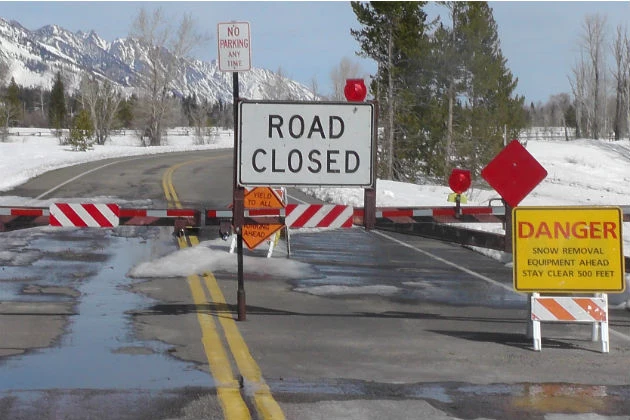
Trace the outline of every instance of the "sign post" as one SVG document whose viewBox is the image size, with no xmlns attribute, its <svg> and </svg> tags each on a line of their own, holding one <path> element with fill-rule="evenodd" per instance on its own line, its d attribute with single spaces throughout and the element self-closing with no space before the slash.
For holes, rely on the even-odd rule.
<svg viewBox="0 0 630 420">
<path fill-rule="evenodd" d="M 246 305 L 243 272 L 243 241 L 242 232 L 244 221 L 244 189 L 238 185 L 237 179 L 238 123 L 238 114 L 239 88 L 238 71 L 251 71 L 251 41 L 250 26 L 248 22 L 226 22 L 217 24 L 218 56 L 220 71 L 233 71 L 233 103 L 234 125 L 234 166 L 233 199 L 233 224 L 237 237 L 237 256 L 238 274 L 237 299 L 238 321 L 246 321 Z"/>
</svg>

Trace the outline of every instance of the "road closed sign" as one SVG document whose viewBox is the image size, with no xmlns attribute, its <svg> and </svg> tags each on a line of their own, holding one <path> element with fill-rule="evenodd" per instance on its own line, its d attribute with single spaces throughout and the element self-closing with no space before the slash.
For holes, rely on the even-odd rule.
<svg viewBox="0 0 630 420">
<path fill-rule="evenodd" d="M 622 212 L 620 208 L 610 207 L 518 207 L 513 210 L 513 226 L 514 287 L 516 291 L 529 292 L 612 293 L 624 292 L 625 286 L 624 259 L 622 241 Z"/>
<path fill-rule="evenodd" d="M 243 186 L 345 186 L 368 187 L 374 184 L 374 105 L 369 103 L 284 102 L 270 101 L 242 101 L 239 106 L 238 183 Z"/>
</svg>

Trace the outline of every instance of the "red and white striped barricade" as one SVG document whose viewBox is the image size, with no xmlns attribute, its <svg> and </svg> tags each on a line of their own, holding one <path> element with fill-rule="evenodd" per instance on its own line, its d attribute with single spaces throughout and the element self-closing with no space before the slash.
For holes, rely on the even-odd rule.
<svg viewBox="0 0 630 420">
<path fill-rule="evenodd" d="M 50 226 L 67 227 L 96 227 L 109 228 L 119 226 L 119 220 L 120 208 L 115 204 L 102 204 L 88 203 L 84 204 L 70 203 L 55 203 L 50 205 L 49 212 L 50 212 L 49 221 Z"/>
<path fill-rule="evenodd" d="M 287 204 L 286 211 L 285 223 L 288 228 L 348 228 L 353 226 L 353 209 L 351 206 L 327 204 Z"/>
<path fill-rule="evenodd" d="M 531 299 L 531 316 L 533 331 L 533 338 L 534 350 L 539 351 L 542 349 L 541 322 L 568 322 L 593 323 L 593 341 L 601 340 L 603 353 L 609 353 L 608 311 L 607 294 L 598 294 L 593 297 L 544 296 L 542 296 L 538 293 L 533 293 Z M 599 338 L 597 332 L 600 325 L 601 336 Z"/>
</svg>

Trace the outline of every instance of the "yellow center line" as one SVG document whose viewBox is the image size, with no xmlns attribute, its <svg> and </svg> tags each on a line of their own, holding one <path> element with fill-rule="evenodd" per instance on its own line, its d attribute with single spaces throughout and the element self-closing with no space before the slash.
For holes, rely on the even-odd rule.
<svg viewBox="0 0 630 420">
<path fill-rule="evenodd" d="M 239 419 L 246 420 L 251 418 L 241 394 L 233 375 L 229 361 L 216 328 L 214 318 L 217 317 L 225 335 L 226 340 L 240 373 L 254 392 L 254 400 L 257 411 L 262 420 L 284 420 L 285 417 L 279 405 L 272 396 L 270 389 L 263 379 L 261 371 L 251 354 L 239 330 L 233 317 L 225 317 L 198 312 L 198 320 L 202 330 L 202 340 L 211 371 L 217 383 L 217 392 L 226 420 Z M 196 306 L 207 305 L 211 301 L 222 307 L 226 307 L 227 303 L 215 277 L 212 273 L 206 271 L 203 275 L 205 285 L 210 295 L 210 300 L 208 300 L 198 275 L 188 276 L 188 283 Z M 169 204 L 181 209 L 181 205 L 172 183 L 172 176 L 175 170 L 184 165 L 209 158 L 180 163 L 169 168 L 164 174 L 162 182 L 166 197 Z M 181 236 L 178 240 L 180 249 L 188 246 L 186 239 Z M 197 236 L 189 236 L 190 245 L 195 246 L 199 244 Z"/>
<path fill-rule="evenodd" d="M 239 384 L 233 374 L 229 359 L 217 330 L 213 315 L 197 309 L 197 317 L 202 333 L 202 342 L 211 373 L 215 381 L 219 401 L 226 420 L 250 420 L 251 416 L 248 408 L 242 397 Z M 187 280 L 195 304 L 198 309 L 210 305 L 198 275 L 190 275 Z M 185 237 L 178 237 L 178 244 L 181 249 L 188 248 Z"/>
</svg>

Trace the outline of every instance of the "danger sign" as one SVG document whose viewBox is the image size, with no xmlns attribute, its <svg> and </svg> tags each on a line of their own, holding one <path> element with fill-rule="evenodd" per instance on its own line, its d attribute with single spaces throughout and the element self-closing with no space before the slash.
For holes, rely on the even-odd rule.
<svg viewBox="0 0 630 420">
<path fill-rule="evenodd" d="M 347 103 L 252 101 L 240 102 L 240 110 L 238 183 L 244 186 L 266 185 L 275 186 L 349 186 L 368 187 L 373 185 L 374 122 L 374 105 L 369 103 Z"/>
<path fill-rule="evenodd" d="M 620 208 L 604 207 L 518 207 L 513 210 L 514 287 L 517 291 L 534 292 L 623 292 L 625 288 L 624 257 L 622 246 L 622 212 Z"/>
</svg>

